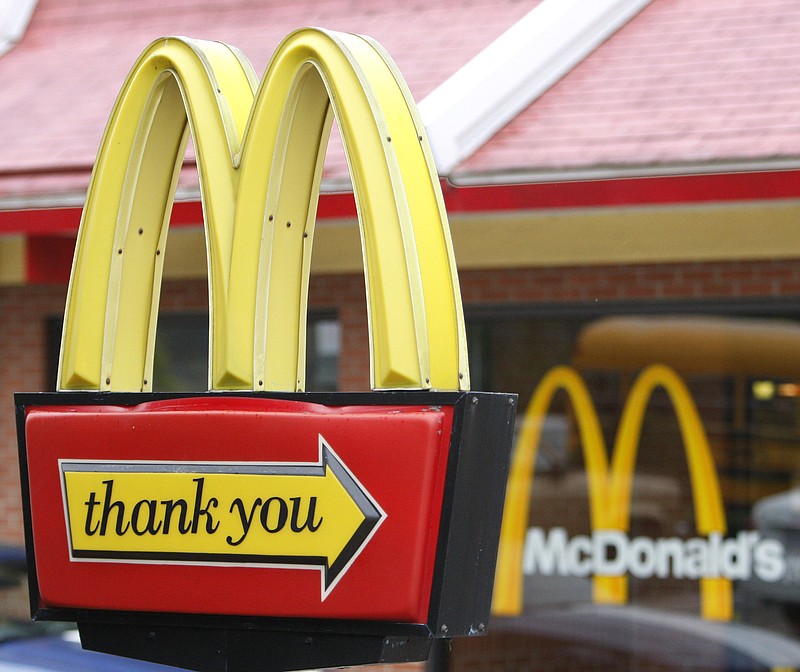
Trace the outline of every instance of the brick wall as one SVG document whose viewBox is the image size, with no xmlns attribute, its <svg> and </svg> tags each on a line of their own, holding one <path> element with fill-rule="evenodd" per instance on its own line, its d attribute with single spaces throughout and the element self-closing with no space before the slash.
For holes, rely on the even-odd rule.
<svg viewBox="0 0 800 672">
<path fill-rule="evenodd" d="M 46 317 L 60 313 L 63 309 L 66 293 L 66 287 L 0 287 L 0 515 L 0 544 L 22 544 L 22 520 L 13 393 L 19 391 L 39 391 L 51 389 L 47 380 L 46 341 Z"/>
<path fill-rule="evenodd" d="M 464 305 L 585 301 L 765 298 L 800 297 L 800 263 L 788 261 L 763 261 L 759 262 L 675 264 L 518 269 L 495 271 L 464 271 L 460 275 Z M 16 391 L 49 390 L 52 383 L 46 379 L 46 319 L 63 312 L 66 290 L 63 286 L 0 287 L 0 400 L 0 456 L 0 543 L 21 544 L 22 533 L 16 439 L 12 394 Z M 340 362 L 340 387 L 345 390 L 369 389 L 368 340 L 363 276 L 359 275 L 314 276 L 310 290 L 310 308 L 336 311 L 343 327 L 342 356 Z M 203 310 L 207 305 L 206 281 L 166 282 L 162 292 L 162 311 Z"/>
<path fill-rule="evenodd" d="M 773 297 L 800 296 L 800 262 L 789 260 L 766 260 L 758 262 L 706 263 L 600 266 L 521 269 L 509 269 L 489 272 L 467 271 L 460 273 L 464 305 L 488 302 L 612 301 L 662 300 Z"/>
</svg>

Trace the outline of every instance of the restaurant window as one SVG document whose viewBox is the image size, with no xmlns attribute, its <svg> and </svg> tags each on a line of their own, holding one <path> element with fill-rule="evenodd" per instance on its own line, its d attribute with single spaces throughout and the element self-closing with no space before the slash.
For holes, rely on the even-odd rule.
<svg viewBox="0 0 800 672">
<path fill-rule="evenodd" d="M 800 668 L 800 314 L 786 304 L 746 306 L 731 304 L 650 306 L 622 305 L 609 310 L 536 308 L 467 314 L 473 388 L 519 393 L 520 403 L 515 433 L 515 460 L 525 455 L 522 490 L 506 492 L 522 492 L 523 527 L 504 529 L 502 542 L 518 550 L 499 557 L 490 635 L 454 641 L 440 668 L 455 672 L 501 670 L 747 670 Z"/>
</svg>

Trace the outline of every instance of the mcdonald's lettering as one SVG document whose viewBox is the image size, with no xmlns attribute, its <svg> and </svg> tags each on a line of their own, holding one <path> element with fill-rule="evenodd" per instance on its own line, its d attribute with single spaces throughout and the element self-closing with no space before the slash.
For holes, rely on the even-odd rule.
<svg viewBox="0 0 800 672">
<path fill-rule="evenodd" d="M 619 577 L 628 574 L 640 579 L 662 578 L 697 579 L 709 578 L 735 580 L 748 580 L 755 577 L 768 583 L 783 580 L 787 570 L 784 545 L 773 539 L 763 539 L 758 532 L 742 531 L 734 538 L 725 539 L 719 534 L 683 539 L 675 537 L 653 539 L 641 536 L 631 539 L 626 533 L 616 530 L 596 530 L 590 535 L 577 535 L 570 538 L 564 528 L 545 529 L 534 527 L 527 530 L 523 554 L 523 572 L 528 575 L 589 577 L 594 576 Z"/>
<path fill-rule="evenodd" d="M 602 603 L 619 604 L 627 602 L 627 578 L 634 570 L 650 573 L 650 564 L 679 567 L 684 574 L 697 574 L 700 583 L 702 616 L 714 620 L 731 620 L 733 613 L 732 581 L 741 570 L 723 572 L 718 567 L 725 552 L 748 557 L 737 562 L 757 567 L 774 582 L 786 570 L 781 549 L 769 540 L 751 543 L 753 536 L 723 541 L 727 527 L 718 478 L 703 424 L 687 386 L 673 370 L 658 364 L 644 369 L 633 383 L 624 406 L 616 436 L 610 466 L 599 420 L 588 390 L 578 373 L 567 367 L 557 367 L 546 374 L 537 387 L 527 409 L 524 423 L 515 447 L 506 496 L 493 605 L 495 613 L 513 615 L 522 611 L 522 579 L 524 567 L 577 567 L 584 572 L 594 564 L 603 570 L 610 561 L 594 551 L 605 540 L 616 539 L 616 572 L 589 572 L 593 577 L 593 600 Z M 676 412 L 688 464 L 698 537 L 679 547 L 671 540 L 628 539 L 633 479 L 639 436 L 650 396 L 658 386 L 667 392 Z M 563 389 L 571 399 L 586 466 L 590 521 L 594 536 L 567 540 L 561 531 L 551 531 L 551 536 L 527 528 L 530 494 L 535 485 L 534 465 L 543 419 L 555 394 Z M 668 563 L 670 548 L 679 559 Z M 546 545 L 536 550 L 539 542 Z"/>
</svg>

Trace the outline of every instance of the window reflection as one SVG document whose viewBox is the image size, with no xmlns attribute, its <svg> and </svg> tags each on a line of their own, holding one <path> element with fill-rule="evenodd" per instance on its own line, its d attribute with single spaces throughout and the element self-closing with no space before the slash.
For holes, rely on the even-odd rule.
<svg viewBox="0 0 800 672">
<path fill-rule="evenodd" d="M 522 409 L 555 366 L 570 366 L 585 384 L 596 418 L 608 479 L 600 479 L 611 492 L 622 485 L 613 475 L 625 410 L 639 377 L 650 365 L 665 365 L 686 388 L 688 403 L 697 411 L 710 469 L 687 467 L 698 438 L 690 438 L 669 385 L 658 385 L 647 399 L 641 426 L 634 426 L 635 457 L 629 509 L 615 527 L 613 492 L 600 496 L 606 513 L 593 512 L 590 478 L 598 477 L 586 450 L 587 434 L 575 396 L 558 390 L 537 419 L 540 427 L 519 560 L 522 567 L 519 612 L 494 617 L 489 637 L 454 642 L 448 666 L 451 670 L 740 669 L 800 668 L 800 392 L 800 325 L 799 321 L 747 317 L 662 315 L 650 317 L 478 319 L 469 324 L 481 387 L 520 393 Z M 718 515 L 706 494 L 716 486 L 720 494 Z M 495 595 L 502 591 L 504 566 L 499 567 Z M 525 429 L 521 414 L 517 424 L 517 448 Z"/>
</svg>

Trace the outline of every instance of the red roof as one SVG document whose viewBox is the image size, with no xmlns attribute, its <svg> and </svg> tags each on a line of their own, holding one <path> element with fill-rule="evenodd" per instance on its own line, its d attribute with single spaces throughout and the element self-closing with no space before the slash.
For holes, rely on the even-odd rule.
<svg viewBox="0 0 800 672">
<path fill-rule="evenodd" d="M 0 60 L 0 119 L 0 196 L 56 190 L 84 190 L 113 100 L 127 73 L 143 49 L 156 38 L 170 34 L 228 42 L 244 51 L 260 75 L 281 39 L 296 28 L 314 25 L 336 30 L 367 34 L 378 40 L 394 58 L 418 101 L 530 10 L 531 5 L 512 0 L 416 2 L 402 3 L 379 0 L 273 0 L 265 3 L 252 0 L 135 0 L 40 0 L 23 41 Z"/>
<path fill-rule="evenodd" d="M 792 0 L 655 0 L 452 172 L 451 178 L 477 176 L 477 181 L 536 176 L 540 171 L 656 168 L 656 170 L 722 162 L 800 161 L 800 4 Z M 22 43 L 0 58 L 0 200 L 44 198 L 49 203 L 65 202 L 64 195 L 82 196 L 106 120 L 124 76 L 144 47 L 158 36 L 174 34 L 226 41 L 242 49 L 260 74 L 281 38 L 297 27 L 311 25 L 371 35 L 384 45 L 395 59 L 419 101 L 538 4 L 516 0 L 450 0 L 388 3 L 383 0 L 170 0 L 40 0 Z"/>
<path fill-rule="evenodd" d="M 703 164 L 800 159 L 800 2 L 787 0 L 655 0 L 459 167 L 459 172 L 524 172 L 605 167 L 656 166 Z"/>
</svg>

